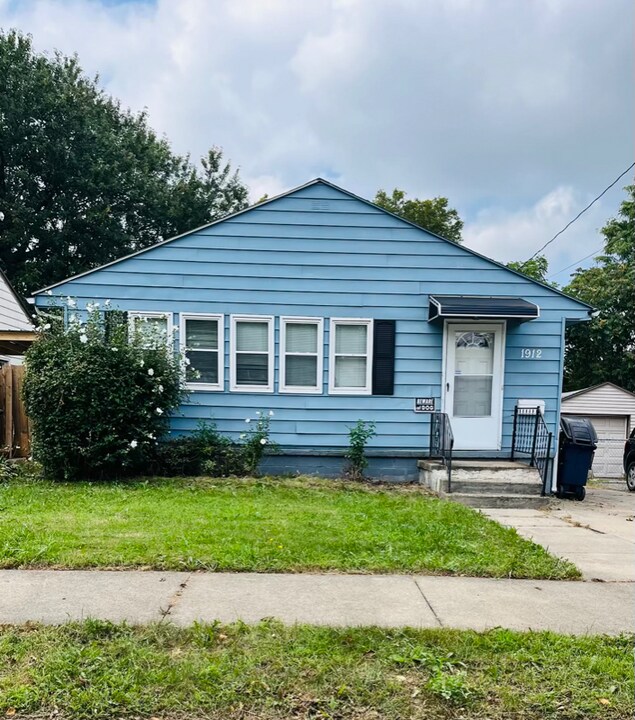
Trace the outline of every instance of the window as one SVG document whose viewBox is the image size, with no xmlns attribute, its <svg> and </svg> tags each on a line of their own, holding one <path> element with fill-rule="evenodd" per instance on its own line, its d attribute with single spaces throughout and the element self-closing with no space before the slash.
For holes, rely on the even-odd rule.
<svg viewBox="0 0 635 720">
<path fill-rule="evenodd" d="M 132 336 L 141 336 L 144 346 L 149 349 L 155 347 L 159 344 L 164 343 L 169 345 L 171 340 L 172 322 L 172 314 L 159 312 L 128 312 L 129 331 Z"/>
<path fill-rule="evenodd" d="M 180 343 L 182 352 L 189 363 L 186 367 L 186 383 L 191 389 L 212 390 L 223 390 L 224 343 L 223 338 L 223 315 L 181 314 Z"/>
<path fill-rule="evenodd" d="M 331 319 L 329 344 L 330 348 L 329 392 L 333 394 L 371 394 L 372 320 L 350 319 Z"/>
<path fill-rule="evenodd" d="M 230 389 L 234 391 L 273 392 L 273 316 L 231 316 L 231 351 L 230 374 Z"/>
<path fill-rule="evenodd" d="M 281 317 L 280 336 L 280 392 L 313 393 L 322 393 L 323 359 L 323 320 L 316 318 L 299 318 Z"/>
</svg>

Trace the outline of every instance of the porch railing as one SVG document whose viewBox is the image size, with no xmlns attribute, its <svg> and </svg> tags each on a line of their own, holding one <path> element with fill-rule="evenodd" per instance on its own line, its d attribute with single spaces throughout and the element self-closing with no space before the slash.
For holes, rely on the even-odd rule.
<svg viewBox="0 0 635 720">
<path fill-rule="evenodd" d="M 447 468 L 448 476 L 448 493 L 452 493 L 452 454 L 454 442 L 453 434 L 449 418 L 446 413 L 438 412 L 431 413 L 430 438 L 430 444 L 429 455 L 433 458 L 440 458 L 443 463 Z"/>
<path fill-rule="evenodd" d="M 540 406 L 532 407 L 521 407 L 515 406 L 512 439 L 511 459 L 529 459 L 530 466 L 538 468 L 542 484 L 541 492 L 543 496 L 548 494 L 547 486 L 551 483 L 553 460 L 551 454 L 553 443 L 553 433 L 548 429 Z"/>
</svg>

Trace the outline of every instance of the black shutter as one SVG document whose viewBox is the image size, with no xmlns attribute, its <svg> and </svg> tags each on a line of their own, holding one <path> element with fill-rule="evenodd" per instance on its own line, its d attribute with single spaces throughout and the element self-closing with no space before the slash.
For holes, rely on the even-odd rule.
<svg viewBox="0 0 635 720">
<path fill-rule="evenodd" d="M 372 395 L 394 395 L 395 337 L 396 327 L 396 320 L 374 320 L 372 382 Z"/>
</svg>

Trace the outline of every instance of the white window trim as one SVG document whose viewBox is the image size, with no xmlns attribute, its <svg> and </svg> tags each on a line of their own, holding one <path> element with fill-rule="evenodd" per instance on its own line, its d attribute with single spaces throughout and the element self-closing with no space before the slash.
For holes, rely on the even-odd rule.
<svg viewBox="0 0 635 720">
<path fill-rule="evenodd" d="M 179 341 L 179 345 L 182 356 L 185 357 L 186 347 L 186 322 L 188 319 L 199 320 L 216 320 L 218 323 L 218 348 L 217 352 L 218 362 L 218 383 L 210 383 L 191 381 L 185 383 L 187 388 L 193 391 L 224 391 L 224 383 L 225 350 L 224 341 L 225 336 L 224 329 L 224 315 L 220 314 L 194 313 L 180 313 Z M 203 349 L 200 351 L 207 351 Z"/>
<path fill-rule="evenodd" d="M 170 350 L 173 346 L 173 312 L 151 311 L 127 311 L 129 334 L 130 337 L 134 333 L 135 327 L 134 322 L 135 318 L 166 318 L 167 322 L 166 343 Z"/>
<path fill-rule="evenodd" d="M 279 388 L 279 393 L 306 394 L 323 394 L 323 360 L 324 356 L 323 337 L 323 319 L 314 317 L 290 316 L 284 316 L 280 318 L 280 365 Z M 293 355 L 310 357 L 317 356 L 316 386 L 286 386 L 285 382 L 286 372 L 286 326 L 290 324 L 312 324 L 317 326 L 316 353 L 289 353 Z"/>
<path fill-rule="evenodd" d="M 373 349 L 373 320 L 366 318 L 331 318 L 329 329 L 329 394 L 334 395 L 372 395 L 372 371 Z M 366 369 L 366 383 L 364 387 L 356 388 L 335 387 L 335 329 L 337 325 L 367 325 L 367 351 L 365 355 L 359 355 L 359 357 L 365 356 L 367 358 Z"/>
<path fill-rule="evenodd" d="M 252 315 L 230 315 L 230 391 L 235 392 L 272 393 L 274 389 L 274 355 L 275 351 L 274 340 L 274 316 Z M 260 385 L 237 385 L 236 380 L 236 327 L 237 323 L 242 321 L 251 322 L 268 322 L 268 382 L 266 386 Z"/>
</svg>

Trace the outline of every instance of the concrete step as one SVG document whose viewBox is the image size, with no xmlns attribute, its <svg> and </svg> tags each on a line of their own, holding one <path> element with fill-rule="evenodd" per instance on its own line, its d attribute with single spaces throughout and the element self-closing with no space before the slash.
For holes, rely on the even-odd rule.
<svg viewBox="0 0 635 720">
<path fill-rule="evenodd" d="M 452 491 L 459 493 L 495 495 L 540 495 L 542 487 L 541 483 L 537 482 L 533 479 L 529 482 L 522 482 L 496 481 L 476 478 L 468 480 L 462 480 L 456 479 L 453 474 L 452 483 Z"/>
<path fill-rule="evenodd" d="M 513 494 L 503 495 L 496 493 L 480 493 L 452 492 L 453 493 L 439 492 L 440 497 L 472 507 L 477 508 L 504 508 L 527 509 L 539 509 L 547 506 L 549 501 L 548 497 L 543 497 L 539 495 L 529 494 Z"/>
</svg>

